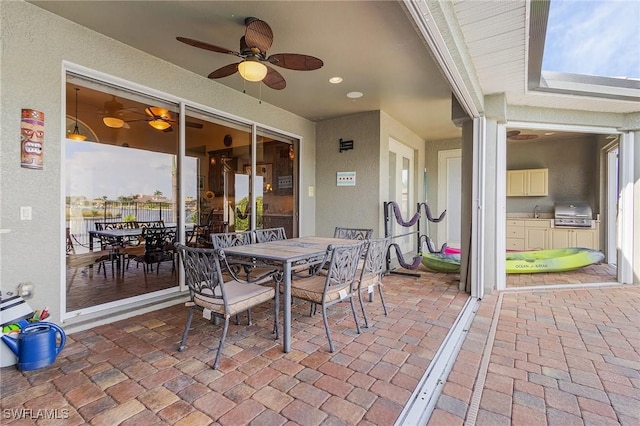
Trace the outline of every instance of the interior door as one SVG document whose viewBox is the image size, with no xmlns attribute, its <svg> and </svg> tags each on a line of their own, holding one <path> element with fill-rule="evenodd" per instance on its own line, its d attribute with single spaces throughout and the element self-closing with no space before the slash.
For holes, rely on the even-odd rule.
<svg viewBox="0 0 640 426">
<path fill-rule="evenodd" d="M 462 149 L 454 149 L 439 151 L 438 156 L 438 213 L 446 209 L 446 214 L 443 222 L 438 223 L 438 240 L 435 246 L 440 248 L 445 242 L 449 247 L 461 248 L 461 205 L 462 167 L 461 163 L 462 157 Z"/>
<path fill-rule="evenodd" d="M 617 264 L 617 224 L 619 191 L 618 178 L 618 146 L 607 152 L 607 205 L 606 228 L 606 235 L 605 233 L 607 264 Z"/>
<path fill-rule="evenodd" d="M 404 220 L 408 220 L 415 214 L 416 206 L 414 199 L 414 152 L 410 147 L 390 138 L 389 145 L 389 195 L 388 199 L 397 203 L 399 207 Z M 391 221 L 391 232 L 394 237 L 393 242 L 398 244 L 404 253 L 415 251 L 416 243 L 415 235 L 410 233 L 417 232 L 417 224 L 407 228 L 403 227 L 394 220 Z"/>
</svg>

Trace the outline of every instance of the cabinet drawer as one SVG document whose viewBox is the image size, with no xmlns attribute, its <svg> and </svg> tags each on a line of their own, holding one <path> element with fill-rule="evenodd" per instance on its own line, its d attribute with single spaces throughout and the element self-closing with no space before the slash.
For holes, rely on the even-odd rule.
<svg viewBox="0 0 640 426">
<path fill-rule="evenodd" d="M 523 239 L 525 236 L 524 228 L 522 227 L 518 227 L 508 226 L 506 230 L 506 237 L 509 238 L 518 238 Z"/>
<path fill-rule="evenodd" d="M 546 228 L 551 228 L 551 220 L 526 220 L 525 223 L 525 227 Z"/>
<path fill-rule="evenodd" d="M 509 250 L 524 250 L 524 239 L 507 238 L 506 241 L 506 249 Z"/>
<path fill-rule="evenodd" d="M 508 219 L 506 222 L 507 227 L 513 226 L 514 227 L 520 227 L 524 226 L 525 222 L 524 220 Z"/>
</svg>

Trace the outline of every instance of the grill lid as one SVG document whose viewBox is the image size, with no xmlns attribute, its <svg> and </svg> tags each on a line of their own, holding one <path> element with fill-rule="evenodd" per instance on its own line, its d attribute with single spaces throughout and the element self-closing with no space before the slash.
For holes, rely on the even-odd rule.
<svg viewBox="0 0 640 426">
<path fill-rule="evenodd" d="M 588 204 L 584 203 L 555 203 L 555 219 L 567 218 L 571 218 L 592 219 L 592 212 L 591 208 Z"/>
</svg>

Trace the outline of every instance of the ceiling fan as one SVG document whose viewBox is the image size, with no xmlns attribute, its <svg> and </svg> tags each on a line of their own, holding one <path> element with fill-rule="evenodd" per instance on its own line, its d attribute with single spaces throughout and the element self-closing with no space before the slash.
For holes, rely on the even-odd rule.
<svg viewBox="0 0 640 426">
<path fill-rule="evenodd" d="M 539 136 L 535 134 L 521 134 L 521 131 L 517 130 L 510 130 L 512 131 L 507 131 L 507 139 L 512 140 L 528 140 L 537 139 Z"/>
<path fill-rule="evenodd" d="M 137 112 L 136 107 L 124 108 L 123 104 L 118 101 L 115 95 L 112 95 L 112 99 L 104 102 L 103 110 L 97 112 L 103 116 L 102 120 L 107 127 L 116 128 L 129 128 L 128 124 L 123 119 L 124 114 L 128 112 Z"/>
<path fill-rule="evenodd" d="M 147 117 L 143 118 L 126 120 L 122 118 L 125 113 L 143 114 L 134 107 L 130 108 L 123 108 L 123 104 L 117 101 L 114 95 L 112 99 L 104 103 L 104 111 L 99 111 L 100 114 L 104 114 L 103 123 L 108 127 L 119 129 L 120 128 L 130 129 L 129 123 L 134 122 L 144 121 L 148 122 L 151 127 L 166 132 L 171 132 L 173 124 L 177 122 L 171 115 L 168 109 L 159 107 L 151 106 L 146 107 L 144 111 Z M 204 127 L 202 123 L 186 121 L 186 126 L 200 129 Z"/>
<path fill-rule="evenodd" d="M 264 64 L 264 62 L 287 69 L 302 71 L 316 70 L 323 66 L 323 61 L 315 57 L 303 54 L 289 53 L 280 53 L 267 56 L 267 50 L 271 47 L 273 40 L 273 33 L 271 28 L 266 22 L 254 17 L 246 17 L 245 22 L 246 30 L 240 41 L 240 52 L 192 39 L 183 37 L 175 37 L 179 41 L 203 49 L 215 52 L 233 55 L 242 58 L 242 61 L 224 66 L 210 73 L 207 78 L 215 79 L 226 77 L 238 72 L 245 79 L 249 81 L 261 81 L 270 88 L 277 90 L 283 90 L 286 86 L 286 81 L 280 73 L 271 67 Z"/>
<path fill-rule="evenodd" d="M 177 120 L 172 117 L 170 111 L 166 108 L 151 106 L 147 106 L 144 111 L 147 116 L 145 119 L 131 120 L 128 122 L 137 121 L 146 121 L 152 128 L 165 132 L 169 132 L 173 131 L 173 124 L 177 123 Z M 186 121 L 185 124 L 188 127 L 200 129 L 204 127 L 202 123 Z"/>
</svg>

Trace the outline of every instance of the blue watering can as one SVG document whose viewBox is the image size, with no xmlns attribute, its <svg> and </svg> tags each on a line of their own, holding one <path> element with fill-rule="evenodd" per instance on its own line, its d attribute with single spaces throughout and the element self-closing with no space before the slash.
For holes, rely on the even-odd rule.
<svg viewBox="0 0 640 426">
<path fill-rule="evenodd" d="M 53 323 L 43 322 L 36 322 L 23 328 L 15 339 L 9 335 L 2 335 L 1 339 L 18 358 L 18 369 L 23 371 L 28 370 L 33 370 L 45 367 L 54 363 L 57 356 L 63 348 L 66 342 L 66 336 L 62 328 Z M 58 343 L 57 334 L 61 335 Z"/>
</svg>

